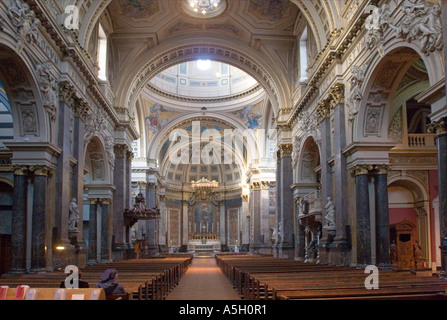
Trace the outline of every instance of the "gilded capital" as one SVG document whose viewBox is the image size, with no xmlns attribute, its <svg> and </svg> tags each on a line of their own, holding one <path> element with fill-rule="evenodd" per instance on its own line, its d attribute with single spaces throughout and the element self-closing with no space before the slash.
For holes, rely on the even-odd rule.
<svg viewBox="0 0 447 320">
<path fill-rule="evenodd" d="M 316 110 L 317 119 L 318 123 L 321 123 L 325 118 L 329 118 L 330 116 L 330 106 L 327 101 L 328 100 L 324 100 L 320 102 L 317 107 Z"/>
<path fill-rule="evenodd" d="M 345 103 L 345 94 L 344 85 L 342 84 L 335 84 L 331 89 L 329 93 L 330 101 L 331 108 L 334 108 L 339 104 Z"/>
<path fill-rule="evenodd" d="M 293 149 L 293 145 L 291 144 L 283 144 L 279 146 L 280 156 L 280 158 L 289 157 L 291 157 Z"/>
<path fill-rule="evenodd" d="M 98 203 L 98 199 L 94 198 L 89 198 L 88 200 L 90 205 L 94 205 Z"/>
<path fill-rule="evenodd" d="M 438 121 L 433 121 L 429 126 L 428 131 L 432 133 L 434 133 L 439 136 L 442 135 L 447 134 L 446 124 L 447 122 L 447 118 L 443 118 Z"/>
<path fill-rule="evenodd" d="M 374 170 L 376 175 L 386 175 L 388 174 L 389 166 L 384 164 L 382 165 L 376 165 L 374 166 Z"/>
<path fill-rule="evenodd" d="M 118 144 L 114 146 L 114 151 L 117 158 L 122 158 L 126 157 L 128 150 L 128 146 L 124 144 Z"/>
<path fill-rule="evenodd" d="M 37 165 L 35 166 L 30 166 L 29 170 L 33 172 L 35 176 L 48 176 L 50 169 L 49 167 L 41 165 Z"/>
<path fill-rule="evenodd" d="M 368 173 L 374 169 L 375 168 L 371 165 L 365 164 L 358 164 L 360 165 L 356 165 L 352 170 L 353 174 L 358 175 L 365 175 L 370 174 Z"/>
<path fill-rule="evenodd" d="M 14 175 L 19 176 L 27 176 L 29 171 L 28 166 L 16 165 L 13 167 Z"/>
<path fill-rule="evenodd" d="M 103 205 L 110 205 L 111 203 L 111 199 L 107 199 L 105 198 L 103 199 L 99 199 L 99 200 L 102 206 Z"/>
</svg>

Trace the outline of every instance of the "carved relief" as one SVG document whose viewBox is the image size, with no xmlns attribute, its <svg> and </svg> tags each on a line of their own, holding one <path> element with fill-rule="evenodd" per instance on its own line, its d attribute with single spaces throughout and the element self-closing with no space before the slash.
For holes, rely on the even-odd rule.
<svg viewBox="0 0 447 320">
<path fill-rule="evenodd" d="M 17 27 L 17 33 L 20 37 L 19 42 L 19 52 L 25 41 L 27 42 L 36 43 L 38 38 L 38 28 L 40 21 L 36 16 L 35 12 L 31 10 L 29 5 L 21 0 L 11 0 L 8 14 L 12 23 Z"/>
<path fill-rule="evenodd" d="M 293 139 L 293 149 L 291 157 L 292 157 L 292 166 L 295 167 L 298 161 L 300 151 L 301 139 L 300 137 L 296 136 Z"/>
<path fill-rule="evenodd" d="M 38 131 L 38 124 L 36 108 L 34 104 L 29 105 L 25 105 L 17 104 L 17 108 L 18 107 L 21 120 L 22 128 L 22 135 L 37 135 Z"/>
<path fill-rule="evenodd" d="M 56 93 L 57 87 L 55 77 L 51 73 L 52 66 L 51 62 L 48 61 L 43 63 L 36 66 L 36 71 L 39 78 L 40 89 L 41 91 L 43 104 L 45 108 L 49 114 L 52 121 L 56 121 L 57 109 L 57 97 Z"/>
<path fill-rule="evenodd" d="M 86 145 L 88 144 L 95 135 L 103 135 L 103 134 L 106 129 L 106 115 L 104 110 L 103 109 L 99 109 L 96 113 L 92 113 L 88 115 L 86 120 L 85 127 L 86 132 L 85 134 L 84 141 Z"/>
<path fill-rule="evenodd" d="M 401 142 L 402 140 L 402 110 L 400 107 L 399 109 L 395 114 L 389 128 L 389 137 L 395 142 Z"/>
<path fill-rule="evenodd" d="M 367 108 L 367 112 L 365 122 L 365 133 L 366 135 L 370 134 L 379 135 L 380 131 L 382 112 L 382 107 L 378 106 L 379 107 L 371 107 L 371 106 Z"/>
<path fill-rule="evenodd" d="M 352 76 L 350 82 L 350 92 L 347 98 L 348 112 L 348 118 L 350 121 L 354 120 L 360 109 L 360 106 L 363 96 L 361 88 L 365 77 L 365 72 L 364 67 L 352 66 L 351 69 Z"/>
<path fill-rule="evenodd" d="M 398 24 L 394 25 L 390 23 L 389 27 L 395 31 L 396 37 L 404 39 L 410 42 L 416 40 L 420 40 L 421 51 L 427 55 L 436 50 L 440 50 L 443 48 L 442 33 L 441 8 L 439 4 L 434 4 L 424 0 L 405 0 L 403 3 L 401 8 L 404 14 L 403 18 Z"/>
<path fill-rule="evenodd" d="M 108 157 L 109 163 L 113 166 L 114 166 L 115 160 L 115 153 L 114 149 L 115 141 L 114 137 L 110 136 L 107 136 L 105 139 L 105 147 Z"/>
<path fill-rule="evenodd" d="M 367 48 L 371 49 L 381 42 L 383 38 L 385 32 L 388 26 L 388 24 L 391 14 L 390 5 L 386 4 L 381 7 L 374 9 L 372 14 L 367 18 L 365 22 L 365 26 L 369 33 L 366 36 L 365 44 Z"/>
</svg>

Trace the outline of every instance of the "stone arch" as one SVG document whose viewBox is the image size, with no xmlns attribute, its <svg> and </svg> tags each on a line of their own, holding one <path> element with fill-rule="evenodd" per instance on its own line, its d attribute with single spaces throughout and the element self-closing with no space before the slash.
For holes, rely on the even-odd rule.
<svg viewBox="0 0 447 320">
<path fill-rule="evenodd" d="M 102 138 L 98 136 L 94 136 L 90 141 L 85 147 L 85 152 L 86 158 L 85 165 L 89 170 L 88 177 L 88 181 L 86 181 L 86 184 L 107 184 L 112 183 L 112 175 L 110 166 L 107 160 L 107 155 L 105 149 L 105 143 Z"/>
<path fill-rule="evenodd" d="M 379 141 L 384 142 L 389 142 L 388 132 L 388 125 L 391 115 L 391 105 L 398 89 L 400 83 L 406 73 L 415 61 L 422 59 L 427 70 L 430 85 L 437 83 L 442 77 L 442 70 L 436 66 L 436 58 L 439 58 L 438 53 L 434 53 L 429 56 L 419 54 L 419 48 L 414 43 L 404 43 L 400 40 L 396 40 L 388 42 L 384 49 L 384 56 L 376 54 L 370 62 L 370 68 L 364 73 L 364 86 L 361 94 L 362 98 L 359 107 L 357 116 L 354 121 L 352 129 L 352 141 L 357 142 L 364 141 L 375 142 Z"/>
<path fill-rule="evenodd" d="M 27 53 L 26 47 L 20 54 L 17 54 L 14 48 L 15 44 L 8 39 L 3 38 L 4 32 L 0 38 L 0 80 L 4 87 L 11 109 L 11 115 L 13 119 L 13 124 L 14 140 L 21 139 L 30 142 L 46 142 L 51 140 L 50 128 L 50 120 L 47 112 L 44 107 L 38 81 L 34 71 L 36 67 Z"/>
<path fill-rule="evenodd" d="M 408 208 L 413 214 L 409 219 L 413 219 L 417 227 L 417 237 L 422 249 L 422 259 L 427 262 L 432 262 L 431 256 L 436 254 L 431 251 L 432 246 L 431 243 L 432 239 L 430 221 L 431 221 L 430 200 L 427 189 L 421 181 L 414 177 L 407 175 L 403 176 L 396 176 L 388 179 L 388 188 L 393 187 L 400 187 L 409 191 L 412 195 L 414 200 L 412 204 L 412 208 Z M 393 217 L 393 208 L 390 208 L 390 221 Z"/>
<path fill-rule="evenodd" d="M 302 142 L 300 148 L 299 147 L 300 152 L 296 166 L 295 179 L 296 183 L 306 183 L 313 184 L 318 183 L 318 174 L 313 171 L 319 164 L 321 152 L 320 151 L 320 146 L 316 142 L 314 137 L 310 133 L 302 138 Z"/>
<path fill-rule="evenodd" d="M 204 116 L 200 113 L 192 113 L 190 114 L 182 115 L 172 121 L 171 125 L 167 126 L 160 131 L 152 140 L 147 148 L 148 152 L 147 157 L 149 159 L 157 159 L 158 156 L 165 141 L 169 139 L 169 135 L 172 130 L 177 127 L 178 128 L 181 124 L 185 122 L 189 122 L 197 120 L 199 121 Z M 216 120 L 226 124 L 232 128 L 241 130 L 245 130 L 244 124 L 238 120 L 234 119 L 229 116 L 211 112 L 208 112 L 206 116 L 208 120 Z M 252 156 L 248 157 L 247 161 L 254 159 L 259 156 L 258 152 L 258 148 L 255 148 L 257 144 L 256 140 L 252 136 L 248 144 L 248 147 L 255 147 L 247 153 Z"/>
<path fill-rule="evenodd" d="M 122 99 L 116 102 L 118 105 L 133 109 L 140 93 L 148 82 L 159 73 L 164 70 L 178 64 L 195 60 L 199 58 L 208 59 L 228 64 L 237 67 L 251 76 L 260 83 L 271 100 L 274 113 L 278 114 L 279 109 L 291 107 L 291 101 L 288 99 L 289 85 L 287 80 L 283 74 L 271 67 L 273 63 L 262 56 L 257 51 L 243 43 L 215 36 L 214 38 L 206 38 L 198 39 L 195 44 L 191 44 L 190 39 L 178 38 L 172 39 L 154 49 L 149 55 L 147 51 L 139 56 L 141 57 L 135 61 L 135 67 L 128 72 L 129 76 L 125 77 L 119 85 L 119 91 L 115 94 Z M 147 59 L 148 55 L 152 57 L 149 61 Z"/>
<path fill-rule="evenodd" d="M 323 28 L 324 24 L 322 17 L 326 17 L 332 23 L 330 24 L 331 32 L 334 28 L 334 23 L 333 19 L 328 16 L 326 11 L 327 7 L 326 0 L 325 3 L 326 7 L 323 9 L 325 13 L 320 16 L 320 14 L 312 4 L 311 2 L 303 0 L 290 0 L 296 4 L 307 20 L 316 39 L 318 51 L 323 50 L 326 45 L 328 40 L 327 33 Z"/>
</svg>

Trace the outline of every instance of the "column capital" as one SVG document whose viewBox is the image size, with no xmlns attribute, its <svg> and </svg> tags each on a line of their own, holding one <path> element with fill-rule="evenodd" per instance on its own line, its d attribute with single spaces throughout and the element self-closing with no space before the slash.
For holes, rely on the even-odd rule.
<svg viewBox="0 0 447 320">
<path fill-rule="evenodd" d="M 139 189 L 144 190 L 148 189 L 147 188 L 147 182 L 145 181 L 138 181 L 136 182 L 139 188 Z"/>
<path fill-rule="evenodd" d="M 32 165 L 34 166 L 30 166 L 29 170 L 34 173 L 35 176 L 48 176 L 49 172 L 50 174 L 50 169 L 48 166 L 42 165 Z"/>
<path fill-rule="evenodd" d="M 106 198 L 102 198 L 104 199 L 99 199 L 100 204 L 103 205 L 110 205 L 112 201 L 113 200 Z"/>
<path fill-rule="evenodd" d="M 429 132 L 434 133 L 438 136 L 442 135 L 447 134 L 447 117 L 445 117 L 437 121 L 433 121 L 430 125 L 429 123 L 428 130 Z"/>
<path fill-rule="evenodd" d="M 291 144 L 282 144 L 278 146 L 278 147 L 280 158 L 289 157 L 291 157 L 291 155 L 293 151 L 293 145 Z"/>
<path fill-rule="evenodd" d="M 28 166 L 18 165 L 14 165 L 13 167 L 13 171 L 15 176 L 27 176 L 29 172 L 29 170 Z"/>
<path fill-rule="evenodd" d="M 248 202 L 249 196 L 248 194 L 244 194 L 242 195 L 241 196 L 243 202 Z"/>
<path fill-rule="evenodd" d="M 128 148 L 129 147 L 125 144 L 117 144 L 115 145 L 114 146 L 114 152 L 117 158 L 123 158 L 127 156 Z"/>
<path fill-rule="evenodd" d="M 352 174 L 356 175 L 367 175 L 368 173 L 374 169 L 374 167 L 373 165 L 363 164 L 359 164 L 357 165 L 351 169 Z"/>
<path fill-rule="evenodd" d="M 383 165 L 375 165 L 374 168 L 374 173 L 377 175 L 386 175 L 388 174 L 389 166 L 385 164 L 381 164 Z"/>
<path fill-rule="evenodd" d="M 337 83 L 330 89 L 329 93 L 330 105 L 332 109 L 334 108 L 339 104 L 345 103 L 345 90 L 344 85 L 345 84 Z"/>
<path fill-rule="evenodd" d="M 126 153 L 126 159 L 132 161 L 134 158 L 134 152 L 133 154 L 132 150 L 128 150 Z"/>
<path fill-rule="evenodd" d="M 325 119 L 330 117 L 330 105 L 329 105 L 327 100 L 324 100 L 320 102 L 316 108 L 317 122 L 319 125 Z"/>
<path fill-rule="evenodd" d="M 88 200 L 90 205 L 94 205 L 98 203 L 98 199 L 94 198 L 89 198 Z"/>
</svg>

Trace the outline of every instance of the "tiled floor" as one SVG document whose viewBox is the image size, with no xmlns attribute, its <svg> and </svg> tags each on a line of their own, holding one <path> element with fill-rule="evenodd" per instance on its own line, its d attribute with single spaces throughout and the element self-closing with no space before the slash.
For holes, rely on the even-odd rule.
<svg viewBox="0 0 447 320">
<path fill-rule="evenodd" d="M 240 297 L 230 284 L 217 265 L 214 257 L 195 257 L 190 267 L 180 281 L 179 285 L 167 296 L 166 300 L 241 300 Z"/>
</svg>

